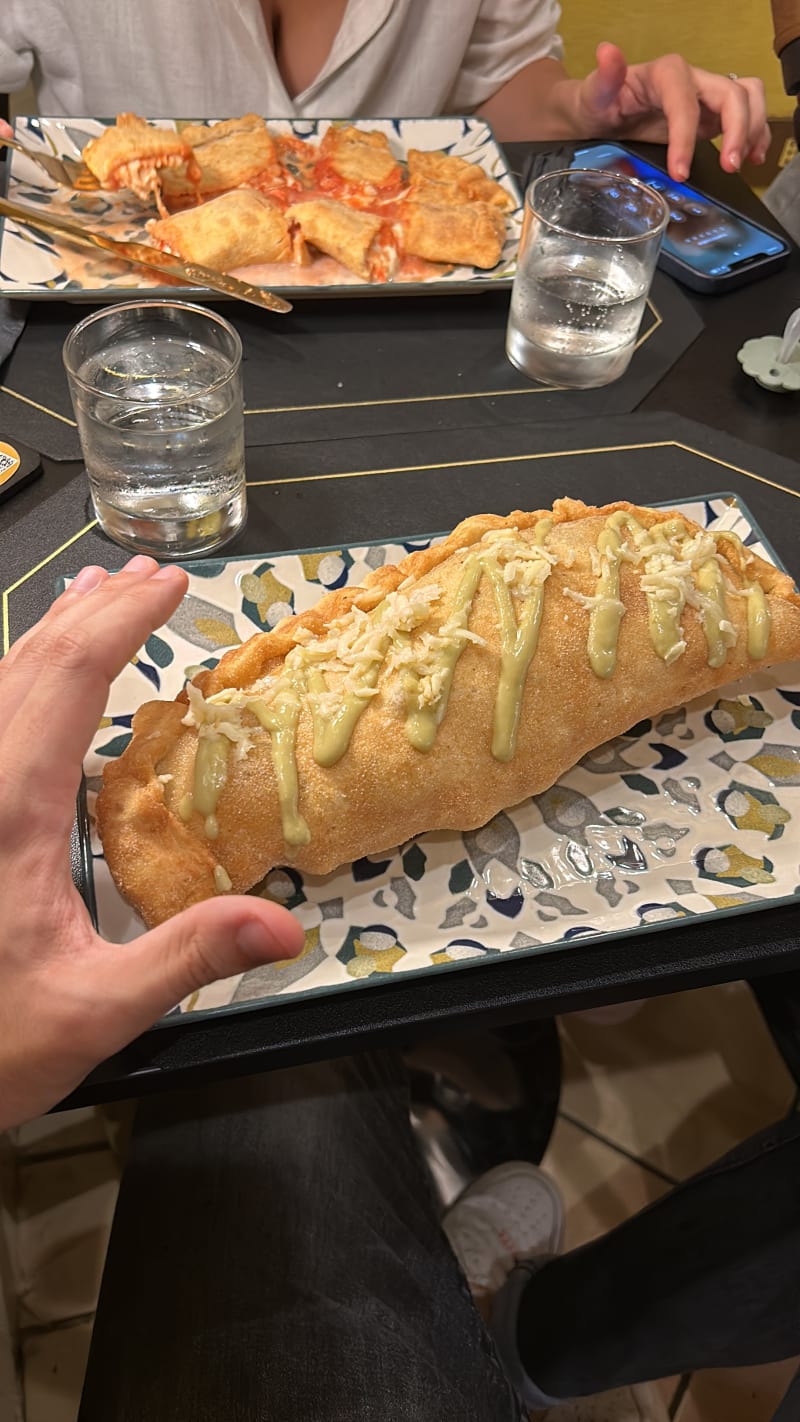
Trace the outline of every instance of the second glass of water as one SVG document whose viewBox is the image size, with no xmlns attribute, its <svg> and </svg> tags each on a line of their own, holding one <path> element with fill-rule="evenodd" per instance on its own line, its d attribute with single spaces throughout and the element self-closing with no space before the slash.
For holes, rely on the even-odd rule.
<svg viewBox="0 0 800 1422">
<path fill-rule="evenodd" d="M 215 313 L 195 305 L 155 299 L 106 308 L 84 319 L 71 331 L 64 345 L 64 359 L 95 511 L 102 528 L 115 542 L 160 559 L 182 558 L 210 551 L 230 539 L 244 523 L 246 504 L 240 336 L 230 324 Z"/>
<path fill-rule="evenodd" d="M 544 174 L 531 185 L 526 195 L 524 224 L 512 293 L 506 344 L 507 357 L 527 375 L 550 384 L 579 388 L 602 386 L 622 375 L 631 360 L 669 212 L 662 197 L 643 183 L 609 171 L 573 169 Z"/>
</svg>

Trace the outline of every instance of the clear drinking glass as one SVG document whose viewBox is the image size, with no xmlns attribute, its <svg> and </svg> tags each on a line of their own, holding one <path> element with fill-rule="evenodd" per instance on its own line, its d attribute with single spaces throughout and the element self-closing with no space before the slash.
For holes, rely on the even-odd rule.
<svg viewBox="0 0 800 1422">
<path fill-rule="evenodd" d="M 68 335 L 63 354 L 95 510 L 102 528 L 115 542 L 160 559 L 181 558 L 206 552 L 229 540 L 245 521 L 246 505 L 240 335 L 219 315 L 196 305 L 153 299 L 105 308 L 81 321 Z"/>
<path fill-rule="evenodd" d="M 632 356 L 669 211 L 661 196 L 641 182 L 609 171 L 574 169 L 544 174 L 532 183 L 526 194 L 524 224 L 511 300 L 506 343 L 507 358 L 527 375 L 550 384 L 580 388 L 602 386 L 622 375 Z"/>
</svg>

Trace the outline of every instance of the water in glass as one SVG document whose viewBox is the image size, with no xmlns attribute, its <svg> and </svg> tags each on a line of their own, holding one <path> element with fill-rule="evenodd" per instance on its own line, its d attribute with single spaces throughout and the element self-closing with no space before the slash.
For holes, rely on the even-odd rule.
<svg viewBox="0 0 800 1422">
<path fill-rule="evenodd" d="M 91 393 L 85 394 L 77 413 L 93 499 L 100 522 L 117 541 L 161 557 L 178 556 L 185 551 L 201 552 L 220 543 L 242 522 L 244 505 L 244 446 L 239 372 L 231 373 L 229 360 L 217 349 L 157 331 L 148 336 L 131 335 L 107 350 L 88 356 L 76 372 Z"/>
<path fill-rule="evenodd" d="M 650 281 L 650 273 L 628 255 L 623 262 L 613 255 L 581 252 L 563 252 L 532 263 L 528 271 L 518 275 L 513 292 L 508 335 L 508 357 L 526 373 L 550 383 L 585 388 L 603 385 L 616 378 L 626 369 L 639 331 Z"/>
</svg>

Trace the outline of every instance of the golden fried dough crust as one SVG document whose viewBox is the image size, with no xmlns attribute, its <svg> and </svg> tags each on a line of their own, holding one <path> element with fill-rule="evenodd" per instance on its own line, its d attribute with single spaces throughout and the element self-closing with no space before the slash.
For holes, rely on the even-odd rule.
<svg viewBox="0 0 800 1422">
<path fill-rule="evenodd" d="M 282 212 L 263 195 L 250 189 L 237 189 L 201 205 L 148 224 L 151 239 L 158 246 L 189 262 L 195 262 L 221 272 L 253 264 L 288 261 L 292 254 L 287 222 Z"/>
<path fill-rule="evenodd" d="M 500 259 L 505 238 L 505 223 L 502 212 L 480 201 L 462 205 L 454 205 L 416 202 L 409 199 L 400 205 L 400 219 L 403 235 L 403 247 L 408 254 L 430 261 L 474 266 L 484 269 L 493 268 Z"/>
<path fill-rule="evenodd" d="M 380 218 L 364 212 L 358 212 L 333 199 L 319 198 L 295 204 L 286 211 L 287 220 L 298 224 L 303 238 L 365 280 L 369 280 L 372 275 L 371 249 L 383 224 Z"/>
<path fill-rule="evenodd" d="M 329 593 L 312 609 L 237 647 L 194 683 L 205 698 L 242 687 L 245 700 L 269 679 L 286 673 L 285 657 L 297 646 L 306 652 L 350 616 L 396 606 L 389 596 L 427 599 L 434 631 L 444 629 L 468 568 L 497 546 L 493 536 L 507 530 L 517 552 L 545 546 L 551 563 L 543 589 L 538 644 L 522 684 L 516 750 L 505 761 L 493 754 L 492 727 L 501 669 L 501 634 L 493 578 L 482 574 L 468 612 L 469 638 L 455 665 L 448 701 L 430 749 L 417 750 L 407 735 L 400 671 L 385 662 L 344 754 L 334 764 L 320 765 L 312 752 L 312 712 L 303 701 L 295 735 L 299 806 L 311 834 L 307 844 L 286 844 L 270 733 L 257 737 L 246 755 L 233 758 L 217 805 L 218 836 L 207 839 L 201 814 L 182 820 L 178 809 L 192 788 L 199 731 L 183 721 L 187 703 L 148 703 L 134 717 L 133 738 L 120 759 L 107 766 L 96 810 L 108 866 L 121 891 L 150 925 L 220 890 L 220 872 L 236 893 L 252 887 L 276 864 L 291 863 L 304 873 L 325 873 L 340 864 L 389 849 L 426 830 L 478 828 L 497 812 L 547 788 L 592 748 L 624 732 L 634 724 L 774 662 L 800 658 L 800 600 L 789 577 L 730 540 L 720 540 L 710 561 L 728 586 L 726 624 L 735 640 L 721 665 L 711 666 L 702 612 L 687 604 L 682 612 L 683 653 L 668 664 L 653 648 L 641 565 L 620 562 L 621 616 L 613 674 L 601 678 L 592 668 L 587 650 L 588 609 L 598 584 L 598 542 L 613 514 L 631 514 L 645 531 L 677 519 L 682 539 L 703 538 L 703 531 L 680 515 L 619 503 L 596 509 L 564 498 L 550 511 L 469 517 L 444 542 L 370 574 L 362 586 Z M 748 588 L 756 590 L 769 608 L 768 640 L 755 660 L 748 650 Z M 553 519 L 543 545 L 537 543 L 544 518 Z M 525 601 L 515 596 L 515 618 Z"/>
<path fill-rule="evenodd" d="M 253 184 L 263 173 L 278 172 L 278 161 L 275 144 L 263 119 L 250 113 L 239 119 L 226 120 L 213 125 L 188 125 L 181 130 L 181 138 L 191 146 L 199 171 L 198 181 L 192 184 L 181 174 L 165 173 L 162 184 L 166 203 L 174 208 L 199 199 L 204 200 L 247 184 Z"/>
<path fill-rule="evenodd" d="M 511 211 L 516 205 L 515 201 L 502 185 L 489 177 L 479 165 L 458 157 L 448 155 L 439 150 L 420 150 L 410 149 L 407 156 L 411 199 L 425 203 L 461 205 L 478 201 L 498 208 L 504 212 Z"/>
<path fill-rule="evenodd" d="M 340 127 L 332 125 L 326 132 L 320 145 L 320 160 L 329 162 L 331 167 L 338 177 L 348 182 L 369 184 L 383 188 L 401 178 L 401 170 L 384 134 L 375 130 L 361 130 L 352 126 Z"/>
<path fill-rule="evenodd" d="M 137 115 L 125 113 L 118 116 L 115 125 L 105 129 L 101 136 L 89 141 L 83 151 L 83 159 L 102 186 L 112 189 L 126 184 L 119 181 L 121 168 L 124 172 L 133 164 L 146 164 L 156 169 L 175 163 L 192 162 L 192 149 L 186 139 L 173 131 L 153 126 Z"/>
</svg>

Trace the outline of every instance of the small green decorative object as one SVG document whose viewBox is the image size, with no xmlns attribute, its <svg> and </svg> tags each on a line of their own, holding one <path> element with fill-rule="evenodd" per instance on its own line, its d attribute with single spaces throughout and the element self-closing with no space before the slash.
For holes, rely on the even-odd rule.
<svg viewBox="0 0 800 1422">
<path fill-rule="evenodd" d="M 736 355 L 744 371 L 766 389 L 788 392 L 800 391 L 800 307 L 789 318 L 782 336 L 769 336 L 748 340 Z"/>
</svg>

